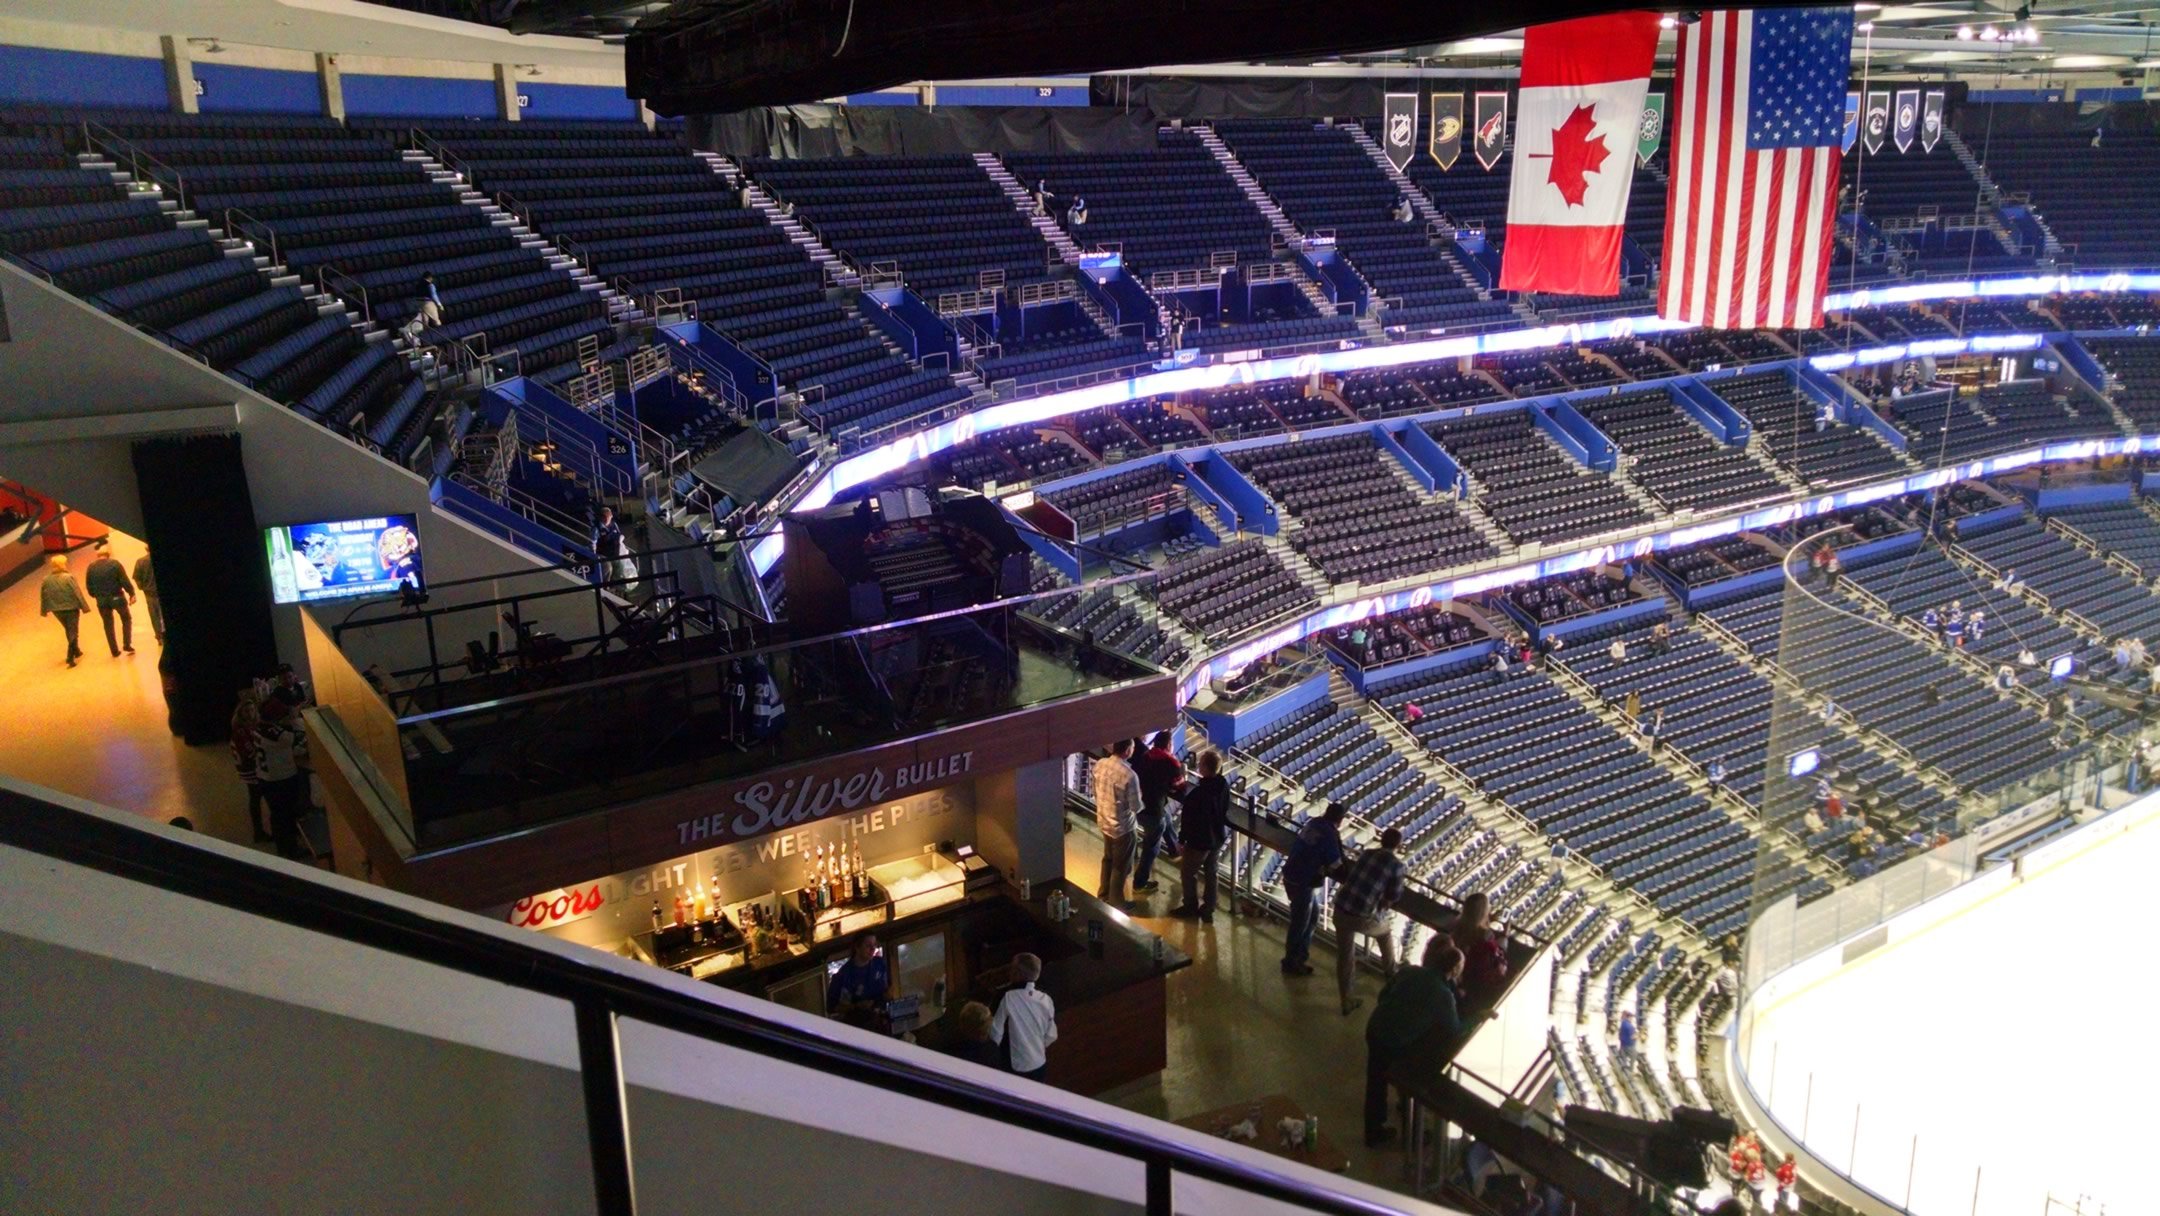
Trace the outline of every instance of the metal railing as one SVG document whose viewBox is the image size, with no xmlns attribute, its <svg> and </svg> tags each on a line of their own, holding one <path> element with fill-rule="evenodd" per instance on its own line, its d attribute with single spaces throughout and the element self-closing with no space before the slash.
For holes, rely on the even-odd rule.
<svg viewBox="0 0 2160 1216">
<path fill-rule="evenodd" d="M 413 150 L 421 151 L 461 178 L 469 185 L 473 185 L 473 177 L 464 162 L 440 142 L 419 128 L 408 128 L 408 134 Z"/>
<path fill-rule="evenodd" d="M 184 208 L 189 205 L 184 173 L 140 148 L 131 141 L 95 121 L 85 120 L 81 123 L 84 150 L 101 152 L 113 158 L 116 164 L 126 169 L 130 177 L 152 182 L 171 195 L 179 206 Z"/>
<path fill-rule="evenodd" d="M 372 309 L 366 286 L 353 277 L 326 264 L 318 268 L 317 277 L 318 292 L 333 294 L 351 303 L 356 302 L 363 322 L 373 323 Z"/>
<path fill-rule="evenodd" d="M 223 210 L 224 230 L 228 236 L 237 239 L 243 238 L 260 247 L 265 243 L 268 247 L 268 258 L 274 264 L 282 264 L 276 232 L 269 224 L 237 207 L 228 207 Z"/>
</svg>

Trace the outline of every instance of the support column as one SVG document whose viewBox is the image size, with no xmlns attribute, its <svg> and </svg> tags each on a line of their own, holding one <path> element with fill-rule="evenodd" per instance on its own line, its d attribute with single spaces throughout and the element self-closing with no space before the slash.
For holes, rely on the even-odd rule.
<svg viewBox="0 0 2160 1216">
<path fill-rule="evenodd" d="M 315 58 L 322 112 L 331 119 L 342 122 L 346 119 L 341 72 L 335 54 L 317 53 Z"/>
<path fill-rule="evenodd" d="M 160 36 L 169 104 L 173 112 L 183 114 L 197 114 L 199 110 L 196 81 L 193 75 L 191 50 L 184 37 Z"/>
<path fill-rule="evenodd" d="M 977 815 L 976 840 L 982 857 L 1010 879 L 1026 878 L 1037 884 L 1064 875 L 1064 845 L 1062 761 L 1051 760 L 979 779 L 975 785 Z M 1081 885 L 1092 886 L 1091 879 Z"/>
<path fill-rule="evenodd" d="M 516 85 L 515 70 L 511 65 L 494 64 L 497 100 L 499 117 L 506 121 L 520 121 L 521 116 Z"/>
</svg>

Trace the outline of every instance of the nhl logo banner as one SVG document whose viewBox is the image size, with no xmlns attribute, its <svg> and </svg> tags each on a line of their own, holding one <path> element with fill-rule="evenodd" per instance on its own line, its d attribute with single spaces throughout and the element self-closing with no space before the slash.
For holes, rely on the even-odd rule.
<svg viewBox="0 0 2160 1216">
<path fill-rule="evenodd" d="M 1920 90 L 1898 90 L 1895 96 L 1894 141 L 1899 153 L 1906 153 L 1913 144 L 1918 132 L 1919 120 Z"/>
<path fill-rule="evenodd" d="M 1887 91 L 1872 91 L 1866 94 L 1865 108 L 1863 112 L 1862 144 L 1868 154 L 1873 155 L 1879 153 L 1885 143 L 1889 131 L 1891 94 Z"/>
<path fill-rule="evenodd" d="M 1384 96 L 1383 146 L 1388 159 L 1398 172 L 1404 170 L 1414 157 L 1414 137 L 1417 120 L 1418 95 L 1413 93 L 1404 94 L 1390 93 Z"/>
<path fill-rule="evenodd" d="M 1499 161 L 1505 149 L 1508 96 L 1505 92 L 1477 92 L 1474 98 L 1473 152 L 1482 167 L 1489 171 Z"/>
<path fill-rule="evenodd" d="M 1459 158 L 1462 145 L 1463 119 L 1463 96 L 1459 93 L 1433 93 L 1431 97 L 1431 121 L 1429 137 L 1429 155 L 1444 170 L 1450 170 Z"/>
<path fill-rule="evenodd" d="M 1929 91 L 1925 96 L 1921 121 L 1921 142 L 1925 152 L 1932 152 L 1942 136 L 1946 101 L 1946 94 L 1942 91 Z"/>
<path fill-rule="evenodd" d="M 1638 165 L 1646 165 L 1662 144 L 1666 109 L 1666 94 L 1662 92 L 1652 92 L 1646 95 L 1637 134 L 1636 153 Z"/>
<path fill-rule="evenodd" d="M 1860 127 L 1861 97 L 1860 92 L 1848 92 L 1846 96 L 1842 142 L 1842 154 L 1851 154 L 1858 140 Z"/>
</svg>

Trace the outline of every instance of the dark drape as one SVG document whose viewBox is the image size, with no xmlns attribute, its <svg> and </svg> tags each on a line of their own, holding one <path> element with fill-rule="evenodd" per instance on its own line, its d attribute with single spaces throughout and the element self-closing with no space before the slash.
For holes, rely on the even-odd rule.
<svg viewBox="0 0 2160 1216">
<path fill-rule="evenodd" d="M 2142 133 L 2160 130 L 2160 104 L 2136 101 L 2083 104 L 1969 101 L 1957 109 L 1952 126 L 1968 141 L 1982 140 L 1991 133 L 2015 135 L 2029 133 L 2112 131 Z"/>
<path fill-rule="evenodd" d="M 227 739 L 236 692 L 255 677 L 272 673 L 277 663 L 267 562 L 246 479 L 239 436 L 231 434 L 140 440 L 132 448 L 144 523 L 167 627 L 167 639 L 160 658 L 172 730 L 192 745 Z"/>
<path fill-rule="evenodd" d="M 684 123 L 691 147 L 730 155 L 809 158 L 851 155 L 941 155 L 980 151 L 1029 153 L 1104 152 L 1149 149 L 1155 145 L 1155 122 L 1145 115 L 1095 107 L 856 106 L 809 104 L 687 116 Z"/>
</svg>

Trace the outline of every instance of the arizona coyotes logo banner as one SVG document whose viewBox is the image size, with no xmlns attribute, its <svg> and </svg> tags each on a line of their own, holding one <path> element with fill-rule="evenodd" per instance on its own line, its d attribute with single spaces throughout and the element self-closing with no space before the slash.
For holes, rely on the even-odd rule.
<svg viewBox="0 0 2160 1216">
<path fill-rule="evenodd" d="M 1920 90 L 1898 90 L 1895 96 L 1894 141 L 1899 153 L 1908 152 L 1918 133 L 1919 120 Z"/>
<path fill-rule="evenodd" d="M 1413 93 L 1388 93 L 1384 98 L 1383 147 L 1389 161 L 1398 172 L 1404 170 L 1414 157 L 1414 139 L 1417 116 L 1418 95 Z"/>
<path fill-rule="evenodd" d="M 1508 96 L 1505 92 L 1477 92 L 1474 98 L 1474 121 L 1473 152 L 1482 167 L 1489 171 L 1500 159 L 1505 149 L 1505 143 Z"/>
<path fill-rule="evenodd" d="M 1925 96 L 1921 121 L 1921 143 L 1925 152 L 1932 152 L 1942 136 L 1945 113 L 1946 95 L 1943 91 L 1929 91 Z"/>
<path fill-rule="evenodd" d="M 1463 128 L 1463 96 L 1459 93 L 1435 93 L 1431 95 L 1431 122 L 1429 132 L 1429 156 L 1445 170 L 1451 170 L 1461 152 Z"/>
<path fill-rule="evenodd" d="M 1869 155 L 1878 154 L 1885 144 L 1889 131 L 1891 94 L 1887 91 L 1872 91 L 1867 93 L 1862 121 L 1862 144 Z"/>
</svg>

